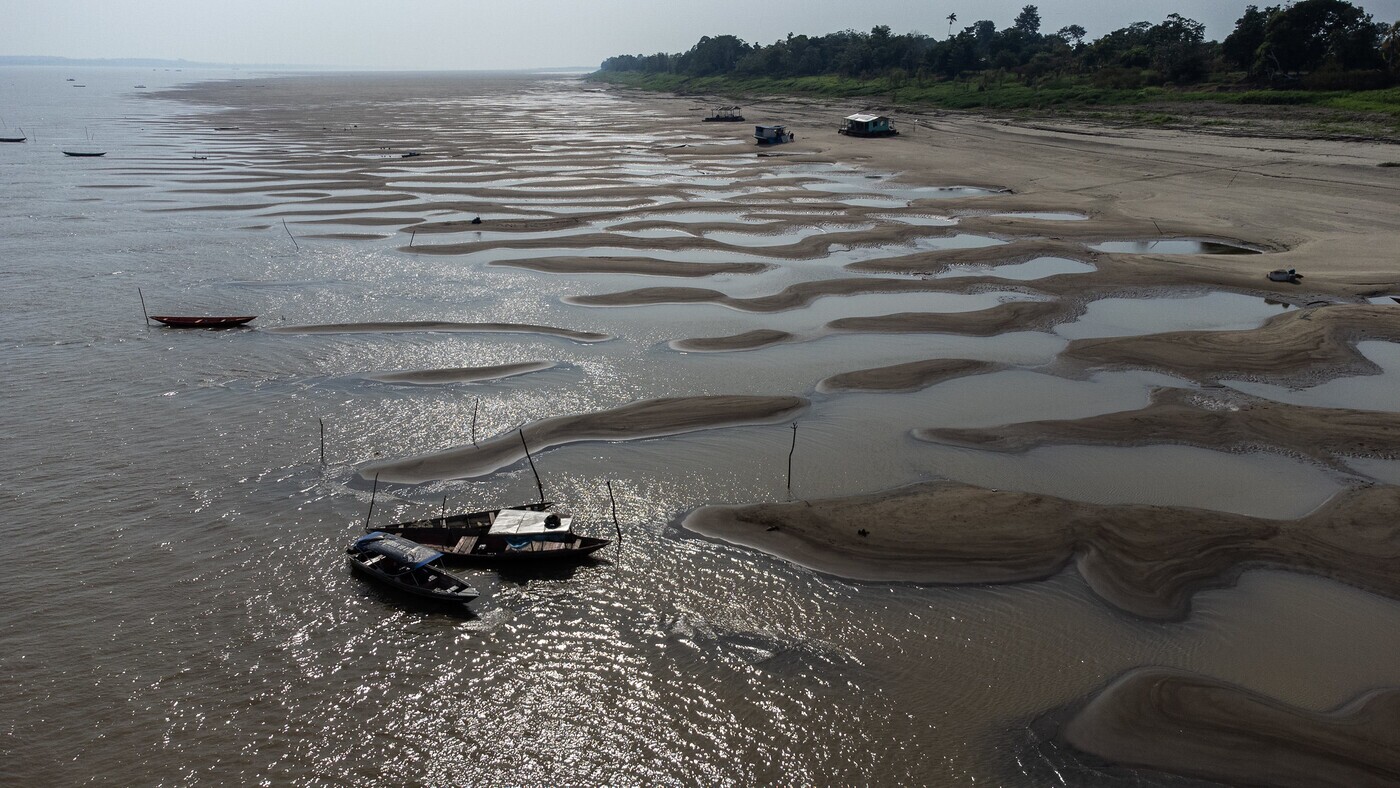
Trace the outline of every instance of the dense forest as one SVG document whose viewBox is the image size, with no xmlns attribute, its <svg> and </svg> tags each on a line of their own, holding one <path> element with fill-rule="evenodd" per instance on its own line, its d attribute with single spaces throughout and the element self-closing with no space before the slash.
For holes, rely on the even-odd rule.
<svg viewBox="0 0 1400 788">
<path fill-rule="evenodd" d="M 1173 13 L 1160 23 L 1138 22 L 1090 41 L 1083 26 L 1069 25 L 1054 32 L 1043 32 L 1038 7 L 1028 4 L 1005 29 L 986 19 L 956 31 L 957 14 L 948 14 L 948 37 L 941 39 L 919 33 L 895 34 L 885 25 L 866 33 L 849 30 L 820 36 L 792 35 L 768 45 L 748 43 L 731 35 L 705 36 L 685 53 L 613 56 L 602 63 L 601 74 L 675 75 L 681 77 L 783 78 L 828 76 L 862 80 L 878 79 L 891 86 L 994 77 L 1032 87 L 1070 82 L 1114 89 L 1196 85 L 1205 81 L 1229 81 L 1254 87 L 1332 90 L 1372 90 L 1400 84 L 1400 22 L 1386 25 L 1347 0 L 1301 0 L 1288 6 L 1248 7 L 1223 42 L 1207 41 L 1203 24 Z"/>
</svg>

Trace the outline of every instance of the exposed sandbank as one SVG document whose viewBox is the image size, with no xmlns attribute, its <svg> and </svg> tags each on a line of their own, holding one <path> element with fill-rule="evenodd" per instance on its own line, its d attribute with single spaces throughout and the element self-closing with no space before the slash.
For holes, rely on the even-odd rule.
<svg viewBox="0 0 1400 788">
<path fill-rule="evenodd" d="M 858 370 L 834 375 L 819 382 L 816 389 L 820 392 L 863 391 L 907 392 L 919 390 L 953 378 L 989 373 L 1007 368 L 1006 364 L 966 359 L 930 359 L 882 367 Z"/>
<path fill-rule="evenodd" d="M 937 584 L 1013 583 L 1048 578 L 1073 561 L 1089 585 L 1108 602 L 1135 614 L 1154 619 L 1180 619 L 1188 613 L 1191 595 L 1202 588 L 1229 584 L 1248 567 L 1276 567 L 1328 577 L 1394 598 L 1400 598 L 1400 525 L 1392 514 L 1400 505 L 1400 487 L 1370 487 L 1345 492 L 1306 518 L 1284 521 L 1178 507 L 1090 504 L 1030 493 L 991 490 L 950 482 L 933 482 L 865 496 L 799 502 L 705 507 L 690 514 L 683 523 L 689 530 L 767 552 L 825 573 L 856 580 Z"/>
<path fill-rule="evenodd" d="M 1394 458 L 1400 456 L 1400 414 L 1372 411 L 1312 407 L 1279 403 L 1228 390 L 1210 391 L 1169 388 L 1154 390 L 1151 404 L 1138 410 L 1104 414 L 1081 419 L 1022 422 L 977 429 L 940 428 L 915 430 L 918 439 L 994 451 L 1021 452 L 1049 444 L 1090 444 L 1125 446 L 1171 443 L 1220 450 L 1275 450 L 1309 457 L 1341 467 L 1346 456 L 1361 456 Z"/>
<path fill-rule="evenodd" d="M 555 362 L 535 361 L 519 363 L 488 366 L 399 371 L 368 374 L 366 378 L 380 382 L 420 385 L 432 385 L 477 382 L 500 379 L 548 369 L 556 366 Z"/>
<path fill-rule="evenodd" d="M 1258 378 L 1284 380 L 1361 371 L 1374 372 L 1378 369 L 1355 348 L 1358 340 L 1400 341 L 1400 306 L 1348 304 L 1285 312 L 1270 319 L 1260 328 L 1242 331 L 1188 331 L 1134 336 L 1075 340 L 1062 352 L 1062 357 L 1101 366 L 1149 368 L 1192 379 L 1209 382 L 1228 377 Z"/>
<path fill-rule="evenodd" d="M 522 430 L 533 454 L 555 446 L 587 441 L 616 441 L 660 437 L 723 427 L 779 423 L 792 417 L 807 406 L 808 400 L 798 397 L 778 397 L 720 395 L 659 399 L 636 402 L 609 410 L 550 418 L 528 424 Z M 464 446 L 407 459 L 373 462 L 361 467 L 360 475 L 365 478 L 379 476 L 382 481 L 414 484 L 434 480 L 480 477 L 509 466 L 525 457 L 521 439 L 513 430 L 481 442 L 476 446 Z"/>
<path fill-rule="evenodd" d="M 1117 764 L 1153 769 L 1230 784 L 1311 788 L 1322 785 L 1349 786 L 1392 786 L 1400 784 L 1400 689 L 1389 688 L 1366 693 L 1339 707 L 1322 713 L 1301 708 L 1219 680 L 1174 669 L 1152 667 L 1133 670 L 1116 679 L 1060 728 L 1059 738 L 1078 749 Z"/>
<path fill-rule="evenodd" d="M 606 334 L 527 324 L 493 323 L 473 323 L 438 321 L 414 321 L 392 322 L 375 322 L 327 324 L 276 327 L 265 330 L 273 333 L 302 334 L 387 333 L 433 332 L 448 333 L 525 333 L 559 337 L 582 343 L 592 343 L 605 341 L 612 338 Z"/>
<path fill-rule="evenodd" d="M 690 352 L 718 352 L 752 350 L 777 344 L 791 340 L 794 336 L 788 332 L 768 329 L 760 329 L 733 335 L 720 337 L 680 339 L 670 342 L 669 346 L 674 350 Z"/>
<path fill-rule="evenodd" d="M 774 267 L 768 264 L 739 262 L 725 263 L 678 262 L 644 258 L 598 256 L 600 257 L 555 257 L 492 261 L 490 265 L 521 268 L 545 272 L 566 274 L 579 273 L 600 273 L 682 277 L 699 277 L 723 274 L 748 274 L 759 273 Z"/>
<path fill-rule="evenodd" d="M 1070 319 L 1081 311 L 1074 306 L 1057 301 L 1015 301 L 1001 304 L 992 308 L 967 312 L 901 313 L 880 316 L 840 318 L 827 323 L 827 328 L 834 331 L 872 333 L 949 333 L 970 336 L 988 336 L 1015 331 L 1043 330 Z"/>
</svg>

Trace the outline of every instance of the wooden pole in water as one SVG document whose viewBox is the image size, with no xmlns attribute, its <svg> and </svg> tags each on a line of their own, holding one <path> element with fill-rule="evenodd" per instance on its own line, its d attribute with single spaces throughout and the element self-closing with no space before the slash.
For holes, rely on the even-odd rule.
<svg viewBox="0 0 1400 788">
<path fill-rule="evenodd" d="M 320 461 L 323 467 L 326 465 L 325 445 L 325 439 L 324 420 L 318 417 L 318 422 L 320 430 Z"/>
<path fill-rule="evenodd" d="M 410 248 L 412 248 L 416 239 L 416 227 L 411 228 L 411 235 Z"/>
<path fill-rule="evenodd" d="M 441 511 L 441 515 L 445 526 L 447 517 L 446 512 L 447 498 L 448 498 L 447 494 L 444 494 L 442 504 Z"/>
<path fill-rule="evenodd" d="M 377 493 L 377 485 L 379 473 L 376 473 L 374 479 L 372 490 L 372 495 L 366 519 L 365 528 L 368 530 L 375 502 L 375 497 Z"/>
<path fill-rule="evenodd" d="M 617 541 L 620 548 L 623 537 L 617 515 L 617 507 L 610 480 L 606 480 L 607 488 L 611 504 L 612 516 L 617 535 Z"/>
<path fill-rule="evenodd" d="M 523 434 L 523 428 L 518 428 L 518 433 L 521 439 L 525 452 L 528 461 L 537 483 L 541 504 L 545 503 L 545 497 L 539 475 L 535 467 Z"/>
<path fill-rule="evenodd" d="M 797 422 L 791 424 L 792 432 L 792 443 L 788 458 L 787 483 L 787 490 L 791 495 L 792 479 L 792 461 L 796 443 L 797 431 Z"/>
<path fill-rule="evenodd" d="M 477 446 L 476 434 L 477 416 L 480 398 L 476 397 L 474 400 L 474 406 L 471 427 L 471 439 L 474 446 Z"/>
<path fill-rule="evenodd" d="M 144 296 L 140 288 L 138 286 L 138 295 L 141 302 L 146 325 L 150 327 L 150 320 L 144 300 Z"/>
<path fill-rule="evenodd" d="M 1163 234 L 1158 224 L 1155 219 L 1151 219 L 1151 220 L 1159 235 Z"/>
<path fill-rule="evenodd" d="M 290 239 L 293 240 L 294 247 L 299 253 L 299 245 L 290 230 L 285 219 L 281 219 L 284 226 L 284 229 L 287 233 Z"/>
</svg>

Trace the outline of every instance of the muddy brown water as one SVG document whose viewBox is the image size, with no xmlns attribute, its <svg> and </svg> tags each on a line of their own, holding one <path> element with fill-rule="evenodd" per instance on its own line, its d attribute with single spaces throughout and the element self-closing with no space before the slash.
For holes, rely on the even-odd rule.
<svg viewBox="0 0 1400 788">
<path fill-rule="evenodd" d="M 1096 500 L 1169 502 L 1287 518 L 1309 510 L 1347 479 L 1292 459 L 1173 449 L 1050 449 L 1012 458 L 918 443 L 910 429 L 1084 415 L 1140 407 L 1152 386 L 1189 383 L 1124 371 L 1070 381 L 1046 372 L 1066 338 L 1046 331 L 991 336 L 822 335 L 821 322 L 841 316 L 995 303 L 998 294 L 823 297 L 808 314 L 759 315 L 708 305 L 596 309 L 568 305 L 563 297 L 672 282 L 654 277 L 543 274 L 403 250 L 407 239 L 291 241 L 273 213 L 300 199 L 271 193 L 303 182 L 335 197 L 414 189 L 438 168 L 469 164 L 530 187 L 519 200 L 478 197 L 465 182 L 437 222 L 536 207 L 552 169 L 692 174 L 738 214 L 785 166 L 683 115 L 681 104 L 645 104 L 553 77 L 306 75 L 279 79 L 226 74 L 84 71 L 81 104 L 48 69 L 4 68 L 0 85 L 8 120 L 58 140 L 91 125 L 111 153 L 99 163 L 68 161 L 35 144 L 2 150 L 8 197 L 1 215 L 6 479 L 7 600 L 1 615 L 0 780 L 8 784 L 937 784 L 1171 784 L 1158 773 L 1105 773 L 1037 746 L 1031 722 L 1139 664 L 1196 669 L 1310 708 L 1327 708 L 1364 689 L 1400 682 L 1392 656 L 1400 647 L 1400 605 L 1324 580 L 1272 571 L 1247 572 L 1235 587 L 1202 592 L 1183 623 L 1145 623 L 1103 605 L 1073 572 L 1019 586 L 948 588 L 849 583 L 678 530 L 677 516 L 702 504 L 786 498 L 787 425 L 722 429 L 646 441 L 568 445 L 537 456 L 549 497 L 567 502 L 589 532 L 611 534 L 604 477 L 614 480 L 624 539 L 591 565 L 536 574 L 467 572 L 483 596 L 463 615 L 425 608 L 366 585 L 345 570 L 342 548 L 363 526 L 370 486 L 359 465 L 469 443 L 473 412 L 482 436 L 547 416 L 600 410 L 642 398 L 707 394 L 801 394 L 814 402 L 800 419 L 793 496 L 851 494 L 939 476 Z M 374 522 L 494 505 L 532 499 L 534 479 L 521 464 L 489 477 L 381 487 Z M 838 372 L 937 356 L 1001 360 L 1016 368 L 908 394 L 814 394 L 817 381 Z M 406 334 L 287 335 L 258 330 L 279 325 L 414 320 L 527 323 L 617 336 L 588 346 L 539 335 Z M 890 213 L 960 184 L 897 184 L 836 166 L 799 168 L 803 193 Z M 557 366 L 512 379 L 443 386 L 384 386 L 371 373 L 540 362 Z M 768 258 L 757 244 L 746 253 L 792 272 L 769 280 L 722 274 L 699 285 L 737 294 L 769 294 L 786 282 L 846 274 L 833 262 Z M 552 193 L 551 213 L 612 211 L 614 221 L 690 198 L 681 177 L 647 184 L 623 207 Z M 775 326 L 798 329 L 801 341 L 744 353 L 678 354 L 666 342 Z M 137 287 L 152 311 L 259 314 L 250 331 L 180 332 L 144 327 Z M 1113 309 L 1087 312 L 1075 325 L 1084 336 L 1132 330 Z M 144 81 L 155 91 L 191 79 L 217 80 L 189 92 L 135 96 L 125 86 Z M 252 172 L 265 176 L 268 193 L 218 194 Z M 1192 328 L 1214 328 L 1205 309 L 1174 312 Z M 326 421 L 328 465 L 318 463 L 317 419 Z M 1232 327 L 1267 315 L 1220 309 Z M 1150 330 L 1173 330 L 1172 309 L 1159 309 Z M 369 156 L 423 149 L 413 160 Z"/>
</svg>

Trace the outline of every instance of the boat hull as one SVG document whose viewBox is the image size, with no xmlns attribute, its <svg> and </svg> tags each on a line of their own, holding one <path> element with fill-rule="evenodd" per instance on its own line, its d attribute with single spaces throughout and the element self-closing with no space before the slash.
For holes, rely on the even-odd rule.
<svg viewBox="0 0 1400 788">
<path fill-rule="evenodd" d="M 610 544 L 611 540 L 568 533 L 552 538 L 516 541 L 515 547 L 507 537 L 489 534 L 493 514 L 502 510 L 488 510 L 425 520 L 404 522 L 386 526 L 375 526 L 372 530 L 400 536 L 443 553 L 443 560 L 454 564 L 491 565 L 552 564 L 581 560 Z M 543 511 L 551 505 L 535 503 L 511 508 Z"/>
<path fill-rule="evenodd" d="M 447 604 L 462 605 L 470 602 L 479 596 L 478 592 L 459 578 L 432 567 L 426 567 L 422 569 L 434 569 L 433 574 L 450 578 L 465 586 L 465 591 L 451 592 L 434 588 L 428 588 L 404 581 L 368 565 L 354 554 L 349 554 L 346 560 L 352 570 L 364 577 L 385 586 L 419 598 Z"/>
<path fill-rule="evenodd" d="M 89 152 L 67 151 L 61 151 L 65 156 L 76 157 L 98 157 L 105 156 L 107 152 Z"/>
<path fill-rule="evenodd" d="M 151 315 L 150 319 L 155 320 L 171 328 L 197 328 L 212 329 L 231 328 L 244 325 L 255 319 L 257 316 L 159 316 Z"/>
</svg>

